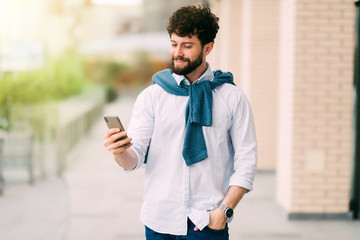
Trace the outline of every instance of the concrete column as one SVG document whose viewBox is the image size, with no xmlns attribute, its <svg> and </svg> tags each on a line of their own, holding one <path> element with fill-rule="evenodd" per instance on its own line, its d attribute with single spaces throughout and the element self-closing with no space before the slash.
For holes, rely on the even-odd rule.
<svg viewBox="0 0 360 240">
<path fill-rule="evenodd" d="M 276 159 L 277 143 L 276 139 L 277 131 L 277 100 L 279 45 L 279 0 L 267 1 L 269 0 L 259 0 L 255 1 L 247 0 L 224 0 L 220 1 L 212 1 L 213 12 L 220 17 L 220 29 L 210 61 L 211 65 L 226 71 L 231 71 L 234 75 L 236 84 L 244 91 L 251 103 L 255 119 L 259 149 L 259 168 L 272 170 L 276 168 Z"/>
<path fill-rule="evenodd" d="M 252 4 L 251 0 L 243 0 L 242 11 L 238 13 L 240 13 L 242 17 L 241 31 L 241 35 L 242 39 L 240 46 L 241 46 L 240 60 L 241 78 L 241 87 L 249 99 L 251 99 L 251 80 L 252 74 L 251 70 L 252 62 L 252 27 L 251 22 L 252 18 Z"/>
<path fill-rule="evenodd" d="M 295 0 L 281 1 L 280 34 L 280 61 L 278 97 L 279 104 L 278 127 L 278 131 L 277 135 L 278 139 L 277 179 L 277 200 L 285 209 L 289 211 L 291 207 L 291 203 L 292 193 L 291 189 L 292 185 L 292 159 L 293 124 L 293 105 L 294 83 L 294 63 L 295 41 Z"/>
<path fill-rule="evenodd" d="M 236 0 L 225 0 L 221 1 L 211 1 L 211 7 L 213 12 L 220 18 L 219 23 L 220 28 L 216 39 L 215 40 L 215 46 L 212 53 L 209 56 L 208 60 L 212 66 L 213 70 L 220 69 L 224 71 L 228 71 L 232 72 L 234 76 L 235 82 L 238 86 L 242 85 L 242 76 L 241 57 L 242 49 L 241 45 L 242 39 L 242 1 Z"/>
<path fill-rule="evenodd" d="M 272 170 L 276 169 L 277 147 L 277 136 L 278 86 L 279 42 L 279 18 L 280 0 L 257 0 L 250 3 L 250 8 L 252 13 L 248 22 L 251 26 L 251 31 L 246 34 L 251 34 L 247 41 L 248 45 L 243 47 L 244 52 L 247 49 L 249 57 L 245 58 L 242 64 L 244 69 L 248 69 L 249 73 L 246 79 L 248 79 L 245 89 L 249 89 L 249 94 L 247 94 L 251 102 L 257 131 L 258 146 L 259 169 Z"/>
</svg>

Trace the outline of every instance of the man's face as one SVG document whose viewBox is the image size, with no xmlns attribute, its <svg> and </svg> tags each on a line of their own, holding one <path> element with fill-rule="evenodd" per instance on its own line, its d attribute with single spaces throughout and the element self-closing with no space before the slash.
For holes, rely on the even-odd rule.
<svg viewBox="0 0 360 240">
<path fill-rule="evenodd" d="M 186 37 L 181 37 L 173 33 L 171 36 L 171 46 L 170 53 L 172 58 L 171 60 L 171 64 L 173 72 L 180 75 L 186 75 L 192 72 L 199 66 L 203 63 L 203 48 L 199 39 L 195 36 L 190 37 L 184 36 Z"/>
</svg>

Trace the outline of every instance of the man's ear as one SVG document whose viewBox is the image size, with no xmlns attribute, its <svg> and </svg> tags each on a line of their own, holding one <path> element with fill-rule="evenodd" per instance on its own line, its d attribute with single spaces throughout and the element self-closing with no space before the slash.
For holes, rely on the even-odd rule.
<svg viewBox="0 0 360 240">
<path fill-rule="evenodd" d="M 204 55 L 206 56 L 212 51 L 214 44 L 214 42 L 208 42 L 210 43 L 205 44 L 203 50 L 204 48 Z"/>
</svg>

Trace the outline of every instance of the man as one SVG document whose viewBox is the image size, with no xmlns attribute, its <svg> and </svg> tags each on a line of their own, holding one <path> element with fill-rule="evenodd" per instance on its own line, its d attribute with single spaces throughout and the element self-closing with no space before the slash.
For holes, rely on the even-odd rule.
<svg viewBox="0 0 360 240">
<path fill-rule="evenodd" d="M 141 212 L 141 220 L 145 225 L 146 239 L 228 239 L 228 224 L 233 216 L 233 210 L 246 192 L 251 190 L 256 168 L 257 151 L 254 124 L 250 107 L 246 97 L 233 83 L 232 74 L 219 71 L 212 72 L 206 58 L 213 48 L 214 40 L 218 30 L 218 18 L 205 7 L 190 6 L 181 8 L 170 17 L 167 28 L 171 43 L 172 70 L 168 69 L 155 74 L 153 78 L 154 84 L 143 91 L 136 100 L 128 131 L 129 138 L 116 142 L 115 140 L 125 136 L 127 132 L 121 132 L 117 129 L 111 129 L 106 133 L 104 146 L 114 154 L 115 159 L 120 166 L 128 171 L 136 169 L 146 162 L 144 200 Z M 131 142 L 130 146 L 123 145 Z"/>
</svg>

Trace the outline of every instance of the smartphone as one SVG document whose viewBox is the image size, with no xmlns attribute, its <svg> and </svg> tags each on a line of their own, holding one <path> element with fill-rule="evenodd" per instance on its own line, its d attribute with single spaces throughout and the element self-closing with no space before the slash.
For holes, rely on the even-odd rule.
<svg viewBox="0 0 360 240">
<path fill-rule="evenodd" d="M 104 119 L 109 129 L 114 128 L 119 128 L 121 132 L 122 131 L 126 131 L 125 130 L 120 120 L 117 116 L 104 116 Z M 125 136 L 123 137 L 118 139 L 114 142 L 128 138 L 129 137 Z M 130 143 L 128 143 L 123 146 L 127 146 L 131 144 Z"/>
</svg>

